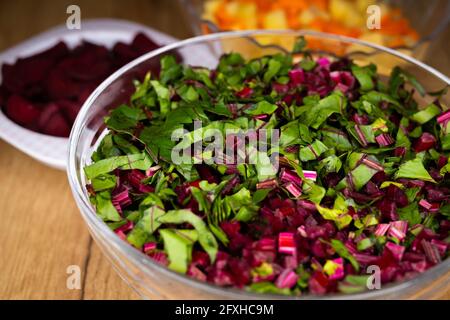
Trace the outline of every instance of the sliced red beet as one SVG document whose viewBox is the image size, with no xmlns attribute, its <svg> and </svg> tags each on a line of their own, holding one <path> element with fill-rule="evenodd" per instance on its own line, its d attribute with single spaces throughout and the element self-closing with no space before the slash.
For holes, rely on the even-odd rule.
<svg viewBox="0 0 450 320">
<path fill-rule="evenodd" d="M 48 91 L 49 97 L 54 100 L 65 99 L 77 98 L 80 91 L 81 85 L 73 81 L 67 77 L 65 71 L 59 68 L 56 68 L 50 72 L 49 76 L 47 80 L 46 87 Z"/>
<path fill-rule="evenodd" d="M 434 147 L 436 143 L 436 138 L 431 134 L 427 132 L 424 132 L 419 139 L 415 142 L 414 146 L 414 150 L 417 152 L 425 151 L 430 149 Z"/>
<path fill-rule="evenodd" d="M 138 33 L 135 37 L 131 45 L 136 52 L 140 55 L 141 55 L 148 52 L 153 50 L 159 47 L 159 46 L 144 34 L 142 33 Z"/>
<path fill-rule="evenodd" d="M 12 95 L 8 100 L 6 107 L 6 112 L 7 116 L 17 123 L 26 127 L 31 127 L 39 116 L 41 112 L 37 107 L 27 100 L 17 95 Z"/>
<path fill-rule="evenodd" d="M 34 84 L 42 81 L 48 73 L 53 64 L 53 60 L 42 57 L 43 58 L 38 58 L 31 57 L 26 59 L 20 60 L 17 63 L 15 72 L 18 72 L 13 76 L 20 77 L 25 85 Z"/>
<path fill-rule="evenodd" d="M 66 99 L 64 100 L 59 100 L 57 103 L 67 120 L 70 124 L 73 124 L 82 105 L 80 102 Z"/>
<path fill-rule="evenodd" d="M 5 64 L 2 65 L 2 78 L 3 84 L 7 90 L 8 90 L 12 93 L 15 93 L 20 94 L 24 87 L 24 83 L 20 77 L 15 76 L 16 70 L 15 66 L 11 65 L 5 63 Z"/>
<path fill-rule="evenodd" d="M 64 69 L 71 78 L 78 81 L 87 81 L 100 78 L 103 79 L 113 72 L 112 67 L 111 58 L 108 50 L 104 47 L 88 43 L 84 43 L 83 45 L 76 48 L 75 53 L 69 58 L 64 59 L 61 63 L 60 67 Z"/>
<path fill-rule="evenodd" d="M 65 43 L 61 41 L 54 46 L 36 55 L 35 57 L 42 57 L 54 60 L 57 60 L 69 54 L 69 49 Z"/>
<path fill-rule="evenodd" d="M 48 103 L 44 108 L 38 120 L 39 129 L 43 133 L 55 136 L 65 137 L 69 136 L 70 132 L 70 127 L 67 122 L 63 115 L 61 114 L 59 106 L 55 103 Z"/>
<path fill-rule="evenodd" d="M 2 85 L 0 85 L 0 110 L 4 105 L 5 107 L 8 97 L 8 93 L 6 88 Z"/>
<path fill-rule="evenodd" d="M 138 56 L 131 46 L 128 45 L 121 42 L 119 42 L 113 47 L 113 51 L 115 59 L 115 63 L 117 67 L 120 67 L 133 60 Z"/>
</svg>

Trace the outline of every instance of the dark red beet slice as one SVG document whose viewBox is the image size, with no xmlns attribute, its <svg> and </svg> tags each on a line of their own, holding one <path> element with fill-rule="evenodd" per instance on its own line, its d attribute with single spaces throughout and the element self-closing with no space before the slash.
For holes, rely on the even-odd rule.
<svg viewBox="0 0 450 320">
<path fill-rule="evenodd" d="M 414 145 L 414 150 L 417 152 L 425 151 L 430 149 L 434 147 L 436 143 L 436 138 L 431 134 L 427 132 L 424 132 Z"/>
<path fill-rule="evenodd" d="M 46 134 L 55 136 L 64 137 L 68 137 L 70 134 L 70 127 L 67 123 L 64 117 L 59 113 L 54 113 L 51 117 L 45 128 L 42 132 Z"/>
<path fill-rule="evenodd" d="M 63 60 L 59 66 L 63 70 L 64 70 L 67 76 L 76 81 L 89 81 L 100 78 L 103 79 L 107 77 L 112 71 L 112 65 L 109 59 L 97 58 L 91 54 L 86 54 L 79 57 L 74 57 L 68 58 Z"/>
<path fill-rule="evenodd" d="M 6 112 L 7 116 L 17 123 L 26 127 L 31 127 L 39 116 L 41 111 L 37 107 L 27 100 L 17 95 L 12 95 L 8 100 L 6 108 Z"/>
<path fill-rule="evenodd" d="M 53 103 L 48 103 L 44 108 L 38 121 L 39 128 L 41 132 L 47 134 L 55 136 L 66 137 L 70 134 L 70 127 L 64 117 L 61 113 L 57 104 Z"/>
<path fill-rule="evenodd" d="M 12 65 L 7 64 L 3 64 L 2 67 L 2 83 L 5 87 L 8 90 L 12 93 L 22 94 L 21 93 L 22 89 L 23 91 L 24 84 L 21 78 L 16 76 L 15 77 L 16 68 Z"/>
<path fill-rule="evenodd" d="M 118 66 L 122 66 L 136 58 L 138 56 L 131 46 L 125 44 L 121 42 L 119 42 L 113 47 L 113 51 L 115 59 L 116 65 Z"/>
<path fill-rule="evenodd" d="M 85 54 L 90 55 L 97 58 L 97 59 L 106 58 L 109 56 L 109 51 L 105 46 L 99 45 L 86 41 L 83 42 L 83 43 L 74 49 L 72 57 L 73 56 L 81 56 Z"/>
<path fill-rule="evenodd" d="M 57 60 L 69 54 L 69 49 L 65 43 L 61 41 L 62 42 L 59 42 L 54 46 L 36 55 L 35 57 L 44 57 L 48 59 Z"/>
<path fill-rule="evenodd" d="M 47 80 L 46 87 L 48 91 L 49 98 L 56 100 L 69 98 L 77 98 L 80 91 L 80 85 L 68 78 L 62 69 L 56 68 L 50 72 L 49 76 Z"/>
<path fill-rule="evenodd" d="M 67 99 L 65 100 L 61 100 L 57 102 L 57 103 L 68 122 L 71 126 L 74 122 L 80 109 L 82 104 L 80 103 L 81 102 L 68 100 Z"/>
<path fill-rule="evenodd" d="M 159 47 L 157 44 L 150 39 L 144 34 L 142 33 L 138 33 L 135 37 L 131 45 L 139 55 L 141 55 L 148 52 L 153 50 Z"/>
<path fill-rule="evenodd" d="M 8 97 L 8 93 L 6 88 L 2 85 L 0 85 L 0 110 L 4 105 L 5 107 Z"/>
<path fill-rule="evenodd" d="M 53 63 L 53 61 L 49 59 L 45 58 L 37 58 L 31 57 L 17 62 L 15 72 L 17 72 L 14 77 L 20 77 L 25 85 L 34 84 L 42 81 L 49 71 Z"/>
</svg>

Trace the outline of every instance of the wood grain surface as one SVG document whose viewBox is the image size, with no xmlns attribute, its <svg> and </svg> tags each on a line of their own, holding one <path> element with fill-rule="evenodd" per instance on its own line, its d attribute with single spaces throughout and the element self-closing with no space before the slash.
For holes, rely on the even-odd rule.
<svg viewBox="0 0 450 320">
<path fill-rule="evenodd" d="M 0 299 L 135 299 L 140 298 L 118 276 L 92 240 L 73 200 L 67 180 L 65 172 L 49 168 L 35 161 L 4 142 L 0 142 Z M 39 1 L 25 0 L 0 0 L 0 51 L 58 24 L 64 23 L 67 17 L 66 9 L 69 4 L 77 4 L 81 7 L 82 19 L 105 17 L 127 19 L 148 25 L 179 38 L 191 37 L 190 27 L 183 17 L 178 1 L 174 0 L 155 1 L 149 0 L 127 0 L 65 1 L 43 0 Z M 67 268 L 72 265 L 80 266 L 82 282 L 80 291 L 67 289 Z M 450 292 L 448 288 L 436 293 L 435 297 L 450 299 Z M 448 54 L 439 54 L 448 59 Z"/>
</svg>

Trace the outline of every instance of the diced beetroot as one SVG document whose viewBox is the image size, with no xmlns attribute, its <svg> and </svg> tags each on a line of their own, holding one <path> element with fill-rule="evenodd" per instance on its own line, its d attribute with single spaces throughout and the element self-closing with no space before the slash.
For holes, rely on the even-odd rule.
<svg viewBox="0 0 450 320">
<path fill-rule="evenodd" d="M 133 60 L 138 56 L 131 46 L 128 45 L 121 42 L 118 43 L 113 46 L 113 52 L 115 56 L 116 60 L 116 64 L 117 62 L 119 66 L 121 66 Z"/>
<path fill-rule="evenodd" d="M 402 208 L 408 205 L 408 200 L 406 195 L 404 191 L 398 187 L 392 184 L 387 188 L 387 192 L 386 195 L 389 200 L 395 201 L 395 202 L 397 206 L 398 207 Z"/>
<path fill-rule="evenodd" d="M 6 106 L 6 103 L 8 99 L 8 94 L 6 88 L 2 85 L 0 85 L 0 108 L 3 108 L 1 107 Z"/>
<path fill-rule="evenodd" d="M 15 66 L 4 63 L 3 65 L 2 63 L 2 84 L 6 89 L 12 93 L 14 93 L 21 94 L 23 89 L 24 89 L 24 84 L 21 78 L 16 76 L 15 76 L 17 68 Z"/>
<path fill-rule="evenodd" d="M 82 60 L 77 59 L 72 61 L 70 66 L 67 65 L 68 70 L 68 75 L 73 79 L 77 81 L 88 81 L 98 79 L 100 78 L 103 79 L 113 72 L 112 66 L 109 60 L 97 59 L 93 57 L 85 55 Z"/>
<path fill-rule="evenodd" d="M 166 253 L 165 253 L 161 251 L 154 251 L 149 254 L 149 255 L 154 261 L 164 266 L 167 266 L 169 263 L 168 257 L 167 257 Z"/>
<path fill-rule="evenodd" d="M 151 51 L 159 47 L 159 46 L 144 34 L 142 33 L 138 33 L 135 37 L 131 45 L 134 50 L 140 55 Z"/>
<path fill-rule="evenodd" d="M 291 69 L 288 74 L 290 79 L 290 83 L 294 86 L 297 86 L 303 83 L 305 79 L 305 77 L 303 69 Z"/>
<path fill-rule="evenodd" d="M 396 220 L 398 219 L 398 215 L 396 209 L 396 202 L 385 198 L 378 202 L 377 201 L 377 206 L 383 216 L 384 217 L 389 220 Z"/>
<path fill-rule="evenodd" d="M 440 169 L 445 166 L 448 162 L 448 157 L 447 157 L 444 155 L 440 155 L 438 161 L 438 169 Z"/>
<path fill-rule="evenodd" d="M 232 275 L 232 277 L 234 285 L 240 288 L 245 286 L 245 285 L 249 284 L 250 280 L 251 280 L 250 267 L 245 260 L 243 260 L 236 258 L 234 258 L 229 260 L 229 269 Z"/>
<path fill-rule="evenodd" d="M 34 84 L 42 81 L 49 71 L 53 63 L 53 61 L 49 59 L 45 58 L 38 58 L 30 57 L 30 58 L 19 60 L 16 65 L 15 76 L 20 77 L 25 85 Z"/>
<path fill-rule="evenodd" d="M 57 43 L 57 44 L 50 48 L 36 55 L 36 57 L 43 57 L 54 60 L 57 60 L 69 54 L 69 49 L 65 43 L 61 41 Z"/>
<path fill-rule="evenodd" d="M 436 143 L 436 138 L 431 134 L 427 132 L 424 132 L 419 139 L 415 142 L 414 146 L 414 150 L 417 152 L 425 151 L 430 149 L 434 147 Z"/>
<path fill-rule="evenodd" d="M 316 271 L 309 280 L 309 288 L 312 294 L 321 295 L 327 293 L 328 279 L 322 272 Z"/>
<path fill-rule="evenodd" d="M 59 107 L 54 103 L 50 103 L 45 106 L 38 120 L 38 125 L 42 133 L 55 136 L 64 137 L 68 137 L 70 133 L 70 127 L 64 117 L 59 110 Z"/>
<path fill-rule="evenodd" d="M 240 98 L 243 99 L 249 98 L 253 93 L 253 89 L 252 89 L 248 87 L 244 87 L 243 89 L 237 92 L 236 93 L 235 95 Z"/>
<path fill-rule="evenodd" d="M 207 275 L 203 272 L 196 266 L 194 264 L 190 264 L 188 268 L 187 275 L 193 278 L 203 282 L 207 281 Z"/>
<path fill-rule="evenodd" d="M 396 147 L 394 151 L 394 155 L 397 157 L 403 157 L 406 153 L 406 148 L 404 147 Z"/>
<path fill-rule="evenodd" d="M 287 84 L 273 83 L 271 88 L 277 92 L 277 94 L 282 95 L 286 94 L 289 90 L 289 86 Z"/>
<path fill-rule="evenodd" d="M 51 71 L 47 80 L 46 87 L 50 98 L 55 100 L 64 99 L 73 99 L 78 97 L 80 86 L 73 81 L 68 78 L 63 70 L 59 68 L 56 68 Z"/>
<path fill-rule="evenodd" d="M 57 103 L 63 113 L 70 124 L 73 124 L 81 107 L 81 103 L 77 102 L 71 100 L 65 99 L 63 100 L 59 100 Z"/>
<path fill-rule="evenodd" d="M 37 107 L 30 102 L 23 98 L 17 95 L 13 95 L 7 100 L 6 112 L 7 116 L 17 123 L 26 127 L 32 126 L 33 123 L 38 119 L 41 112 Z"/>
<path fill-rule="evenodd" d="M 355 123 L 359 125 L 365 125 L 369 124 L 369 119 L 367 115 L 365 114 L 359 115 L 358 113 L 354 113 L 352 118 Z"/>
</svg>

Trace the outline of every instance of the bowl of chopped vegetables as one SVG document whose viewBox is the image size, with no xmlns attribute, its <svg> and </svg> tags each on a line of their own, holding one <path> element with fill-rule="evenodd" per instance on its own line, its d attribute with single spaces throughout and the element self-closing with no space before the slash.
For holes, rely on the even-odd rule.
<svg viewBox="0 0 450 320">
<path fill-rule="evenodd" d="M 84 104 L 71 132 L 68 175 L 74 197 L 92 236 L 122 278 L 144 298 L 249 299 L 274 298 L 297 299 L 325 297 L 343 299 L 406 298 L 430 298 L 449 285 L 450 182 L 449 178 L 450 123 L 448 77 L 417 60 L 387 48 L 346 37 L 315 32 L 273 31 L 260 30 L 218 33 L 181 41 L 153 51 L 124 66 L 100 85 Z M 371 49 L 348 51 L 342 56 L 308 45 L 321 42 L 326 46 Z M 293 44 L 292 49 L 267 42 L 274 37 Z M 154 69 L 139 83 L 135 75 Z M 371 63 L 389 60 L 389 65 Z"/>
</svg>

